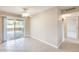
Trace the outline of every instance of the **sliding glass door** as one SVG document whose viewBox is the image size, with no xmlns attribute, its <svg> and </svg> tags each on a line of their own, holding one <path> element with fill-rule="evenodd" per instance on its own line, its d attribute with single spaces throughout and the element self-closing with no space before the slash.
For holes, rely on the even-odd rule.
<svg viewBox="0 0 79 59">
<path fill-rule="evenodd" d="M 15 20 L 14 29 L 14 39 L 18 39 L 24 37 L 24 21 L 22 20 Z"/>
<path fill-rule="evenodd" d="M 3 20 L 3 41 L 13 40 L 17 39 L 24 38 L 24 23 L 23 19 L 9 19 L 6 17 L 4 17 Z"/>
</svg>

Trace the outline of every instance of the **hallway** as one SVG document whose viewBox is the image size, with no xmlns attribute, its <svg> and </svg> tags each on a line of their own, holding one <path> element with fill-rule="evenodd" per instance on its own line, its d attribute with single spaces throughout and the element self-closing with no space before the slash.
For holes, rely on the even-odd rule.
<svg viewBox="0 0 79 59">
<path fill-rule="evenodd" d="M 48 45 L 37 40 L 30 38 L 25 38 L 27 39 L 22 38 L 21 39 L 13 40 L 11 40 L 7 42 L 0 44 L 0 51 L 3 52 L 69 52 L 67 51 L 71 52 L 76 51 L 74 52 L 79 51 L 79 44 L 70 43 L 66 41 L 66 42 L 63 43 L 60 47 L 59 49 L 58 47 L 58 49 Z"/>
</svg>

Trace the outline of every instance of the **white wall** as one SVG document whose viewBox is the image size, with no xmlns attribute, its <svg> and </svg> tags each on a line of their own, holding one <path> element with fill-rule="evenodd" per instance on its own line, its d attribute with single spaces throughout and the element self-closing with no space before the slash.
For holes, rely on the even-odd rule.
<svg viewBox="0 0 79 59">
<path fill-rule="evenodd" d="M 60 46 L 61 42 L 62 43 L 64 39 L 64 30 L 63 25 L 64 27 L 63 22 L 61 18 L 59 21 L 58 19 L 58 29 L 57 27 L 58 31 L 58 38 L 57 43 L 58 41 L 57 45 Z"/>
<path fill-rule="evenodd" d="M 39 39 L 43 41 L 47 42 L 52 45 L 57 46 L 59 38 L 58 25 L 59 25 L 58 22 L 59 17 L 60 13 L 60 11 L 57 7 L 53 7 L 55 8 L 52 8 L 41 13 L 33 16 L 32 18 L 31 16 L 30 23 L 30 31 L 31 37 L 36 38 L 34 39 Z"/>
</svg>

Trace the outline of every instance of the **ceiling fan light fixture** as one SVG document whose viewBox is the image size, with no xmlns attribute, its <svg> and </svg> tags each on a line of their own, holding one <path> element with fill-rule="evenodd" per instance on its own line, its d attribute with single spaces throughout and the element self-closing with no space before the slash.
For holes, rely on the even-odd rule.
<svg viewBox="0 0 79 59">
<path fill-rule="evenodd" d="M 27 17 L 30 16 L 30 13 L 23 13 L 22 15 L 23 17 Z"/>
<path fill-rule="evenodd" d="M 24 12 L 22 13 L 22 17 L 26 17 L 31 16 L 29 12 L 27 11 L 29 10 L 24 8 Z"/>
</svg>

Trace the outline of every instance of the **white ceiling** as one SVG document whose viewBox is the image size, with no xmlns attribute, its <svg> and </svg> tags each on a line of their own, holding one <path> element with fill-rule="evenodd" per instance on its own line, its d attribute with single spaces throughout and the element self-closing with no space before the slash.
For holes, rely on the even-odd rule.
<svg viewBox="0 0 79 59">
<path fill-rule="evenodd" d="M 79 11 L 76 11 L 76 12 L 64 14 L 61 15 L 64 17 L 72 17 L 79 16 Z M 62 6 L 64 7 L 60 7 L 60 9 L 64 9 L 73 8 L 74 6 Z M 78 6 L 75 6 L 75 7 L 79 8 Z"/>
<path fill-rule="evenodd" d="M 0 11 L 3 11 L 15 14 L 20 15 L 22 14 L 24 10 L 23 9 L 23 8 L 27 8 L 28 9 L 30 14 L 33 15 L 41 12 L 47 9 L 55 7 L 53 6 L 0 6 Z"/>
<path fill-rule="evenodd" d="M 29 13 L 32 15 L 34 15 L 43 11 L 51 8 L 55 7 L 57 6 L 0 6 L 0 11 L 3 11 L 15 14 L 20 15 L 22 14 L 24 10 L 22 9 L 27 8 Z M 58 8 L 63 9 L 72 8 L 74 6 L 61 6 Z"/>
</svg>

